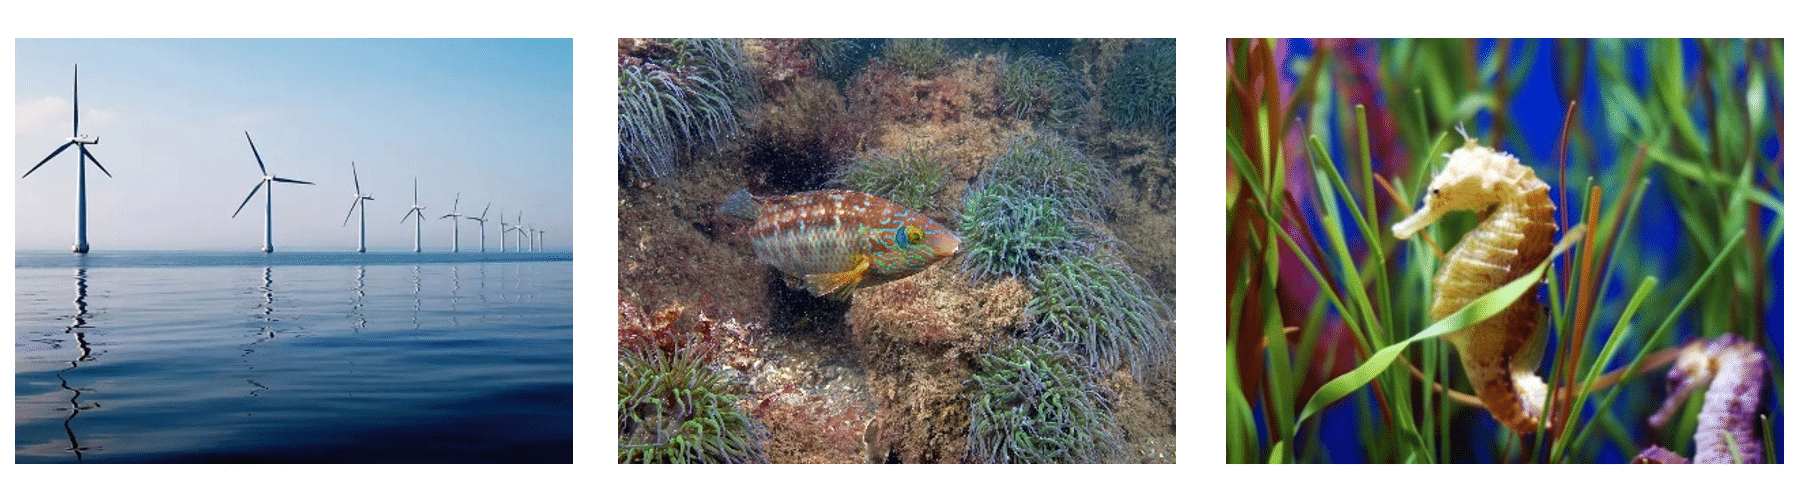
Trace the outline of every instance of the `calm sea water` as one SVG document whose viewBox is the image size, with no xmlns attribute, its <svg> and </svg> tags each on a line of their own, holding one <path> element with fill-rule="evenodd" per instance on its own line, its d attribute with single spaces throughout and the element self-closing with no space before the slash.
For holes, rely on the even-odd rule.
<svg viewBox="0 0 1801 500">
<path fill-rule="evenodd" d="M 49 252 L 15 254 L 15 460 L 22 462 L 568 463 L 573 459 L 572 254 L 472 254 L 219 253 L 117 252 L 85 256 Z"/>
</svg>

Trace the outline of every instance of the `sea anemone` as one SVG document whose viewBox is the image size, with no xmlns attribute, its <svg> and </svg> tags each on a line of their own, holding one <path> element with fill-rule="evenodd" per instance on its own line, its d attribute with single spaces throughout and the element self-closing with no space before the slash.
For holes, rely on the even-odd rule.
<svg viewBox="0 0 1801 500">
<path fill-rule="evenodd" d="M 747 57 L 735 41 L 716 39 L 620 39 L 618 117 L 620 145 L 618 156 L 622 180 L 628 171 L 642 181 L 669 176 L 682 153 L 703 154 L 719 149 L 728 136 L 744 127 L 740 114 L 757 100 L 756 86 Z"/>
<path fill-rule="evenodd" d="M 1106 171 L 1054 132 L 1029 132 L 1016 137 L 990 168 L 984 170 L 964 194 L 961 227 L 967 250 L 962 269 L 976 281 L 1013 277 L 1024 279 L 1035 274 L 1043 261 L 1060 256 L 1092 252 L 1114 241 L 1099 227 L 1111 177 Z"/>
<path fill-rule="evenodd" d="M 1106 103 L 1118 123 L 1125 128 L 1147 128 L 1167 134 L 1173 134 L 1176 126 L 1176 43 L 1174 39 L 1142 39 L 1134 42 L 1127 48 L 1120 64 L 1113 70 L 1107 92 Z"/>
<path fill-rule="evenodd" d="M 1026 193 L 1047 196 L 1058 200 L 1069 215 L 1096 220 L 1101 218 L 1103 205 L 1110 200 L 1110 185 L 1114 178 L 1100 163 L 1084 154 L 1072 143 L 1054 131 L 1029 131 L 1013 137 L 1006 150 L 976 179 L 976 184 L 1000 183 L 1014 186 Z"/>
<path fill-rule="evenodd" d="M 1118 455 L 1122 449 L 1121 430 L 1112 415 L 1111 392 L 1097 383 L 1096 377 L 1066 349 L 1053 342 L 1020 340 L 979 356 L 977 372 L 972 378 L 971 415 L 968 443 L 969 460 L 982 463 L 1099 463 Z"/>
<path fill-rule="evenodd" d="M 727 381 L 711 365 L 718 355 L 718 344 L 712 341 L 712 322 L 702 316 L 683 327 L 681 306 L 670 306 L 648 320 L 621 298 L 618 387 L 619 441 L 618 456 L 620 463 L 742 463 L 767 461 L 761 446 L 763 429 L 738 406 L 739 398 L 733 394 Z"/>
<path fill-rule="evenodd" d="M 865 154 L 853 159 L 836 172 L 832 183 L 850 189 L 866 192 L 901 204 L 915 210 L 922 211 L 938 207 L 934 196 L 948 182 L 948 172 L 943 155 L 927 145 L 909 144 L 895 152 L 879 151 Z"/>
<path fill-rule="evenodd" d="M 1054 339 L 1077 347 L 1096 368 L 1109 371 L 1123 365 L 1129 365 L 1135 375 L 1141 375 L 1150 369 L 1166 367 L 1173 359 L 1173 330 L 1170 307 L 1162 301 L 1149 282 L 1135 273 L 1112 252 L 1090 252 L 1057 259 L 1030 281 L 1036 293 L 1025 308 L 1031 336 Z"/>
<path fill-rule="evenodd" d="M 1013 59 L 1003 64 L 996 82 L 996 92 L 1000 99 L 1000 110 L 1022 120 L 1029 120 L 1058 129 L 1066 129 L 1078 124 L 1082 116 L 1085 98 L 1081 85 L 1071 70 L 1063 63 L 1041 56 L 1027 56 Z"/>
<path fill-rule="evenodd" d="M 1064 202 L 1048 196 L 1026 192 L 1017 186 L 1005 183 L 987 183 L 972 187 L 965 195 L 961 229 L 966 246 L 963 270 L 976 283 L 1012 277 L 1023 280 L 1035 274 L 1042 262 L 1065 255 L 1071 255 L 1092 249 L 1091 240 L 1100 233 L 1090 221 L 1071 217 Z"/>
<path fill-rule="evenodd" d="M 951 58 L 950 46 L 942 39 L 923 39 L 902 38 L 890 40 L 883 48 L 883 58 L 893 64 L 905 74 L 921 78 L 931 78 L 944 68 Z"/>
</svg>

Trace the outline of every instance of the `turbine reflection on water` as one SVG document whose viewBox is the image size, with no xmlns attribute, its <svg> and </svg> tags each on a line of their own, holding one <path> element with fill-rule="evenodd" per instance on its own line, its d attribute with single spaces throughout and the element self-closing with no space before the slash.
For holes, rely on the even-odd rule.
<svg viewBox="0 0 1801 500">
<path fill-rule="evenodd" d="M 69 363 L 69 367 L 58 371 L 56 375 L 63 389 L 70 392 L 69 403 L 69 415 L 63 420 L 63 426 L 70 444 L 67 450 L 72 452 L 78 461 L 83 461 L 83 452 L 88 449 L 80 444 L 72 423 L 76 416 L 84 410 L 99 407 L 98 403 L 84 404 L 80 400 L 83 395 L 83 389 L 72 386 L 65 375 L 85 362 L 91 361 L 96 357 L 87 339 L 89 313 L 87 300 L 88 288 L 87 270 L 85 266 L 76 268 L 76 296 L 74 302 L 78 311 L 73 315 L 71 325 L 65 329 L 65 333 L 72 335 L 78 348 L 78 357 Z"/>
</svg>

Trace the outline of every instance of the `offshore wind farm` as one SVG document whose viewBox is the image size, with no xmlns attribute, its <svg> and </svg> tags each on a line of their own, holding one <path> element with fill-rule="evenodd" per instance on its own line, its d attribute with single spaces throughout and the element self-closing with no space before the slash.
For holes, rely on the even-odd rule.
<svg viewBox="0 0 1801 500">
<path fill-rule="evenodd" d="M 572 77 L 568 67 L 549 79 L 516 53 L 530 50 L 534 41 L 401 40 L 385 41 L 337 40 L 19 40 L 15 76 L 15 248 L 70 251 L 84 236 L 90 252 L 146 250 L 262 251 L 265 220 L 250 207 L 232 217 L 245 198 L 244 173 L 256 159 L 237 138 L 253 134 L 256 151 L 277 176 L 317 183 L 316 187 L 280 186 L 274 200 L 273 235 L 278 251 L 355 252 L 359 227 L 343 225 L 342 195 L 359 190 L 341 174 L 344 164 L 357 162 L 360 188 L 392 196 L 366 203 L 377 214 L 400 214 L 414 178 L 418 177 L 420 205 L 448 208 L 459 197 L 533 213 L 532 226 L 555 230 L 545 248 L 562 252 L 572 247 Z M 428 213 L 420 243 L 423 253 L 479 248 L 479 234 L 457 231 L 441 213 Z M 368 226 L 367 252 L 412 252 L 415 232 L 389 223 Z"/>
<path fill-rule="evenodd" d="M 381 40 L 144 40 L 18 39 L 15 62 L 15 461 L 22 463 L 570 463 L 573 459 L 573 41 L 568 39 Z M 502 249 L 487 243 L 508 233 L 486 225 L 503 205 L 529 243 Z"/>
</svg>

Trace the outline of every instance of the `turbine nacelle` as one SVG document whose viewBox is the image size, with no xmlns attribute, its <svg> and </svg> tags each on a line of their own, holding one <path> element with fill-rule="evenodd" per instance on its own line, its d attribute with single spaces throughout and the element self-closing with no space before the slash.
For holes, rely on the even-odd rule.
<svg viewBox="0 0 1801 500">
<path fill-rule="evenodd" d="M 68 142 L 86 145 L 99 144 L 99 138 L 85 135 L 77 135 L 79 136 L 69 137 Z"/>
</svg>

